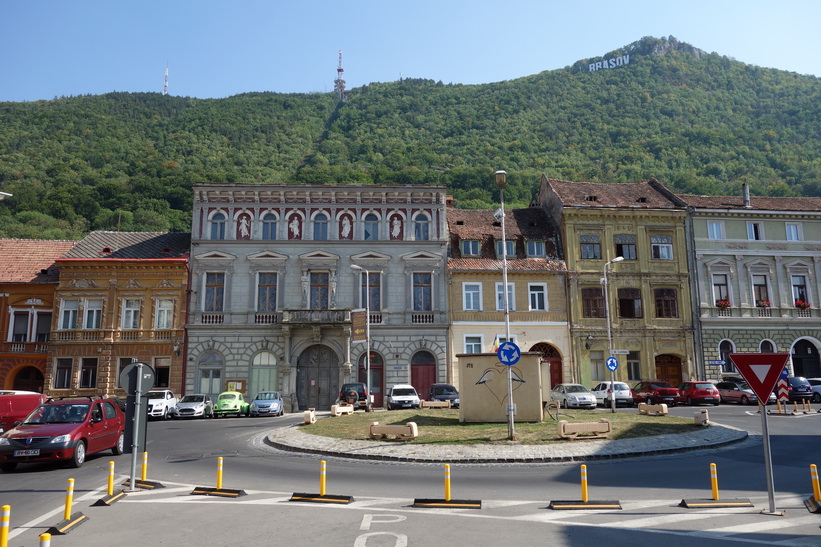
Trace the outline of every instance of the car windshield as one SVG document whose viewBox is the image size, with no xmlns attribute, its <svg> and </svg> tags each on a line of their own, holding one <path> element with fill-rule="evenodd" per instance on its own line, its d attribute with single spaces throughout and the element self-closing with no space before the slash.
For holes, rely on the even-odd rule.
<svg viewBox="0 0 821 547">
<path fill-rule="evenodd" d="M 673 387 L 672 385 L 666 382 L 655 382 L 651 384 L 650 383 L 650 387 L 655 388 L 669 388 Z"/>
<path fill-rule="evenodd" d="M 264 393 L 260 393 L 254 398 L 257 400 L 274 400 L 279 399 L 279 395 L 278 392 L 262 392 Z"/>
<path fill-rule="evenodd" d="M 165 393 L 163 392 L 148 392 L 147 396 L 149 400 L 150 399 L 160 399 L 165 398 Z"/>
<path fill-rule="evenodd" d="M 621 383 L 615 383 L 614 385 L 616 390 L 629 390 L 629 388 L 627 384 Z"/>
<path fill-rule="evenodd" d="M 694 389 L 710 389 L 714 388 L 714 384 L 710 383 L 696 383 L 694 387 L 696 388 Z"/>
<path fill-rule="evenodd" d="M 48 405 L 39 407 L 30 413 L 28 417 L 24 420 L 24 424 L 68 423 L 79 423 L 85 420 L 89 410 L 90 404 L 62 404 L 60 405 Z"/>
<path fill-rule="evenodd" d="M 584 393 L 588 392 L 588 389 L 583 386 L 579 385 L 569 385 L 564 389 L 569 393 Z"/>
<path fill-rule="evenodd" d="M 411 388 L 401 388 L 397 389 L 393 389 L 392 394 L 392 396 L 415 396 L 416 394 L 415 390 Z"/>
<path fill-rule="evenodd" d="M 457 390 L 452 386 L 436 386 L 433 390 L 434 395 L 458 395 Z"/>
<path fill-rule="evenodd" d="M 798 385 L 805 385 L 808 383 L 805 377 L 791 377 L 788 379 L 790 384 L 795 386 Z"/>
<path fill-rule="evenodd" d="M 735 385 L 737 385 L 738 389 L 743 390 L 751 390 L 751 387 L 745 382 L 739 382 Z"/>
<path fill-rule="evenodd" d="M 196 403 L 203 402 L 204 400 L 204 396 L 202 395 L 186 395 L 179 401 L 182 403 Z"/>
<path fill-rule="evenodd" d="M 222 394 L 218 397 L 220 401 L 225 401 L 237 399 L 235 394 Z"/>
</svg>

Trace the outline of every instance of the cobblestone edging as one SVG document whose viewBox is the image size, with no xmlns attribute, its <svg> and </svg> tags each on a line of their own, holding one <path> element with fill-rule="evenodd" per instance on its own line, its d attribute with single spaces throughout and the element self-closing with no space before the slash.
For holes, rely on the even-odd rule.
<svg viewBox="0 0 821 547">
<path fill-rule="evenodd" d="M 409 462 L 516 463 L 567 462 L 602 460 L 683 452 L 721 446 L 745 440 L 749 435 L 746 431 L 714 424 L 708 427 L 686 433 L 662 435 L 621 440 L 578 440 L 540 445 L 420 445 L 403 443 L 399 441 L 378 441 L 337 439 L 303 433 L 299 425 L 275 430 L 266 439 L 266 443 L 281 450 L 351 458 Z"/>
</svg>

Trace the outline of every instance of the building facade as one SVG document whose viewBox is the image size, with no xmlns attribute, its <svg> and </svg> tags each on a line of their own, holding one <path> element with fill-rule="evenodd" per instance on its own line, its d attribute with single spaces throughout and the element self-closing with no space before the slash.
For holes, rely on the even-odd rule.
<svg viewBox="0 0 821 547">
<path fill-rule="evenodd" d="M 188 327 L 188 371 L 185 381 L 185 392 L 218 393 L 232 386 L 251 396 L 264 389 L 279 390 L 292 410 L 308 408 L 327 409 L 336 400 L 342 383 L 366 380 L 366 343 L 352 343 L 352 310 L 369 308 L 371 392 L 378 407 L 390 385 L 410 382 L 421 391 L 432 383 L 447 380 L 447 313 L 445 188 L 437 186 L 283 185 L 253 184 L 197 184 L 194 189 L 191 268 L 192 288 Z"/>
</svg>

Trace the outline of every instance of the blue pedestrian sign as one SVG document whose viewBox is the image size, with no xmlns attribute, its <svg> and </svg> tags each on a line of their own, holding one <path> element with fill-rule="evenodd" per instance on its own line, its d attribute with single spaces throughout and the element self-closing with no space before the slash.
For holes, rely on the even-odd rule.
<svg viewBox="0 0 821 547">
<path fill-rule="evenodd" d="M 618 362 L 616 358 L 612 356 L 610 356 L 606 361 L 606 367 L 612 372 L 616 371 L 618 367 Z"/>
<path fill-rule="evenodd" d="M 497 355 L 500 362 L 505 365 L 511 366 L 517 363 L 520 359 L 521 353 L 519 347 L 513 342 L 506 341 L 500 345 L 497 351 Z"/>
</svg>

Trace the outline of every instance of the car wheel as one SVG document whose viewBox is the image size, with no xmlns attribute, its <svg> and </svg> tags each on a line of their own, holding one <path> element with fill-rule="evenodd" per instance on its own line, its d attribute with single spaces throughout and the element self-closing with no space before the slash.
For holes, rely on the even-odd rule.
<svg viewBox="0 0 821 547">
<path fill-rule="evenodd" d="M 688 396 L 686 400 L 686 403 L 688 406 L 692 406 L 693 404 L 692 398 Z"/>
<path fill-rule="evenodd" d="M 562 408 L 566 409 L 568 408 L 568 404 L 566 399 L 564 399 L 563 401 L 562 399 L 561 406 Z"/>
<path fill-rule="evenodd" d="M 85 461 L 86 457 L 86 446 L 85 441 L 80 440 L 77 444 L 74 450 L 74 454 L 70 463 L 71 467 L 78 468 L 82 467 Z"/>
<path fill-rule="evenodd" d="M 815 403 L 817 403 L 821 402 L 821 393 L 815 392 L 813 395 L 812 401 Z"/>
<path fill-rule="evenodd" d="M 12 472 L 16 469 L 17 463 L 15 462 L 7 462 L 9 463 L 4 463 L 0 464 L 0 468 L 4 473 L 8 473 Z"/>
<path fill-rule="evenodd" d="M 116 445 L 111 449 L 114 455 L 121 455 L 124 451 L 125 437 L 124 433 L 121 433 L 118 438 Z"/>
<path fill-rule="evenodd" d="M 653 404 L 652 399 L 651 397 L 647 397 L 646 400 L 646 404 L 651 405 Z"/>
<path fill-rule="evenodd" d="M 743 395 L 740 400 L 740 403 L 743 405 L 748 405 L 750 404 L 749 399 L 746 395 Z"/>
</svg>

